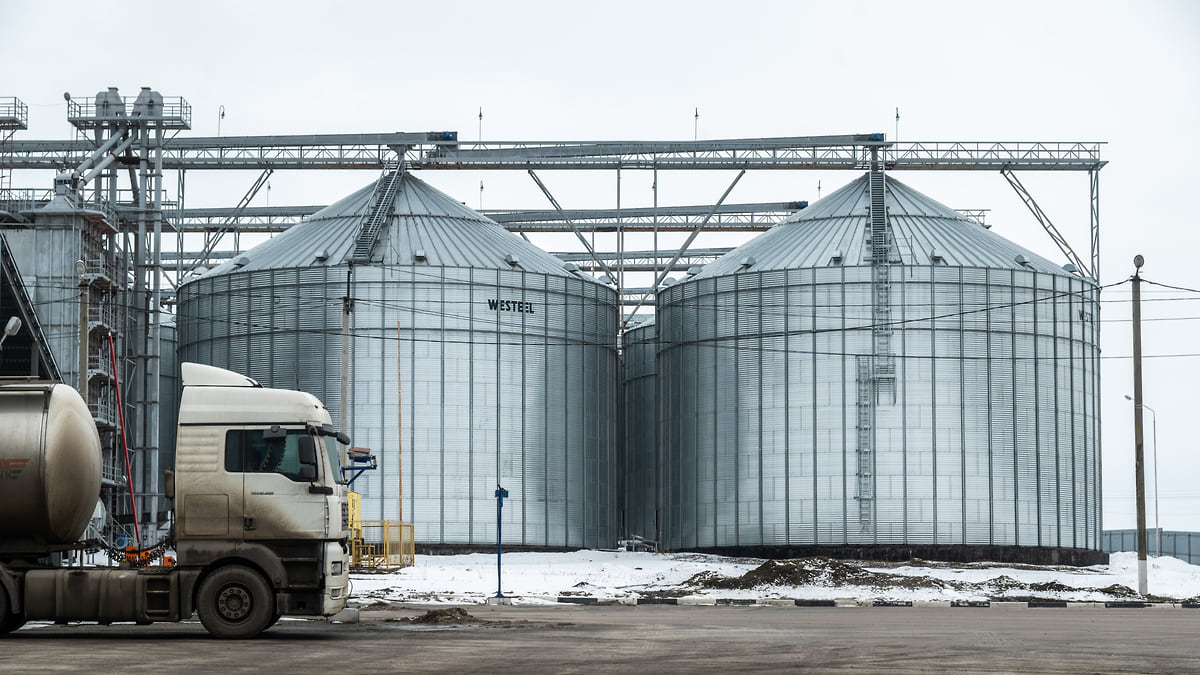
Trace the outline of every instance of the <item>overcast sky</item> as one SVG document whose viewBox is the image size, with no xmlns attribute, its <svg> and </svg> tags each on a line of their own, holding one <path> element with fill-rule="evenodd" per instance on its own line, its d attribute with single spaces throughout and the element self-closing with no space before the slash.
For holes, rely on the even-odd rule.
<svg viewBox="0 0 1200 675">
<path fill-rule="evenodd" d="M 85 97 L 111 85 L 132 96 L 144 85 L 193 104 L 193 135 L 217 135 L 219 106 L 225 106 L 222 135 L 457 130 L 462 139 L 513 140 L 561 140 L 735 138 L 881 132 L 903 141 L 1104 141 L 1108 165 L 1101 173 L 1101 282 L 1108 285 L 1130 277 L 1134 253 L 1145 255 L 1144 279 L 1200 290 L 1198 225 L 1193 140 L 1200 129 L 1200 3 L 1187 0 L 1126 2 L 708 2 L 352 2 L 107 2 L 0 0 L 0 96 L 17 96 L 29 105 L 30 128 L 17 139 L 69 139 L 62 92 Z M 1200 434 L 1193 423 L 1200 379 L 1200 293 L 1146 289 L 1144 311 L 1145 403 L 1156 411 L 1161 523 L 1168 529 L 1200 530 Z M 1134 526 L 1132 424 L 1128 285 L 1105 292 L 1102 312 L 1104 525 L 1108 529 Z M 926 172 L 893 175 L 954 208 L 990 208 L 987 220 L 1001 234 L 1053 260 L 1066 261 L 999 174 Z M 548 203 L 525 173 L 428 172 L 421 177 L 472 207 L 545 208 Z M 1089 256 L 1087 175 L 1021 174 L 1022 180 L 1082 258 Z M 762 172 L 748 174 L 728 198 L 728 203 L 815 198 L 857 177 L 850 172 Z M 327 204 L 375 178 L 370 172 L 277 172 L 271 179 L 270 204 Z M 565 208 L 615 207 L 616 181 L 611 172 L 547 172 L 543 178 Z M 660 174 L 660 204 L 712 204 L 734 177 L 731 171 Z M 256 177 L 251 173 L 191 174 L 187 194 L 188 206 L 233 206 Z M 622 206 L 650 205 L 652 196 L 648 174 L 627 171 L 621 183 Z M 14 187 L 50 187 L 49 177 L 24 171 Z M 567 250 L 568 238 L 534 239 L 549 250 Z M 1150 415 L 1145 422 L 1148 463 L 1154 450 Z M 695 246 L 738 243 L 714 236 Z M 611 239 L 597 238 L 598 248 L 613 249 Z M 650 245 L 630 239 L 628 249 Z"/>
</svg>

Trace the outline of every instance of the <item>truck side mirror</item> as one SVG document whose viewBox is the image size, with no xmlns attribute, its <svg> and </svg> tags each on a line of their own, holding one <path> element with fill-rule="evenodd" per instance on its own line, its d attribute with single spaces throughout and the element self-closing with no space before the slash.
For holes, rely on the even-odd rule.
<svg viewBox="0 0 1200 675">
<path fill-rule="evenodd" d="M 299 437 L 298 442 L 298 457 L 300 463 L 299 472 L 300 480 L 315 481 L 317 476 L 317 455 L 315 442 L 312 436 L 306 434 Z"/>
<path fill-rule="evenodd" d="M 164 491 L 164 496 L 169 499 L 175 499 L 175 478 L 174 471 L 168 468 L 164 470 L 164 479 L 163 483 Z"/>
<path fill-rule="evenodd" d="M 301 465 L 315 467 L 317 462 L 317 456 L 315 443 L 312 436 L 306 434 L 299 437 L 298 442 L 298 457 Z"/>
</svg>

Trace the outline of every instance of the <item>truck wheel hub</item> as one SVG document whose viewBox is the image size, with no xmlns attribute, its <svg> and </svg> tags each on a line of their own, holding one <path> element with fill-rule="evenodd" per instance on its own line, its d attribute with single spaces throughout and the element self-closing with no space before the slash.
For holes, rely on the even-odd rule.
<svg viewBox="0 0 1200 675">
<path fill-rule="evenodd" d="M 244 617 L 249 613 L 251 605 L 251 599 L 246 590 L 240 587 L 229 587 L 222 590 L 217 599 L 218 609 L 224 617 L 230 620 L 238 620 Z"/>
</svg>

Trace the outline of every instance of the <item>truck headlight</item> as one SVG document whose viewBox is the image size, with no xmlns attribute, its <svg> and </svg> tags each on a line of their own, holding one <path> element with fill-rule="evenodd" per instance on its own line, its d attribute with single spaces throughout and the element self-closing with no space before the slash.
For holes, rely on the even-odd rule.
<svg viewBox="0 0 1200 675">
<path fill-rule="evenodd" d="M 332 575 L 337 576 L 342 575 L 343 566 L 343 562 L 339 560 L 332 563 Z"/>
</svg>

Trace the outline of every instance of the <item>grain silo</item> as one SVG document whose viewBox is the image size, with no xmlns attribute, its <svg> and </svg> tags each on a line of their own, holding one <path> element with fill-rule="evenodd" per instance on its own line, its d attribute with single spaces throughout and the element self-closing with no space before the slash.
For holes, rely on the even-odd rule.
<svg viewBox="0 0 1200 675">
<path fill-rule="evenodd" d="M 656 328 L 652 316 L 627 328 L 623 335 L 622 374 L 621 482 L 619 492 L 623 518 L 622 534 L 626 537 L 658 541 L 659 478 L 663 470 L 658 447 L 656 354 L 658 345 Z"/>
<path fill-rule="evenodd" d="M 418 546 L 476 546 L 496 543 L 496 484 L 510 491 L 504 507 L 504 546 L 557 547 L 609 546 L 615 541 L 614 506 L 617 380 L 617 298 L 615 290 L 588 277 L 409 174 L 393 173 L 341 200 L 280 235 L 181 287 L 179 295 L 180 358 L 242 371 L 268 386 L 304 389 L 320 397 L 357 446 L 371 448 L 379 457 L 379 469 L 365 474 L 352 487 L 363 495 L 363 518 L 413 522 Z M 341 397 L 343 297 L 348 297 L 350 341 L 349 401 Z M 403 511 L 396 495 L 403 484 Z"/>
<path fill-rule="evenodd" d="M 1105 558 L 1100 552 L 1100 466 L 1098 422 L 1098 287 L 1090 280 L 1019 247 L 876 169 L 661 293 L 657 304 L 661 441 L 670 473 L 662 477 L 664 543 L 671 548 L 790 556 L 822 553 L 890 559 L 922 557 L 1091 563 Z"/>
</svg>

